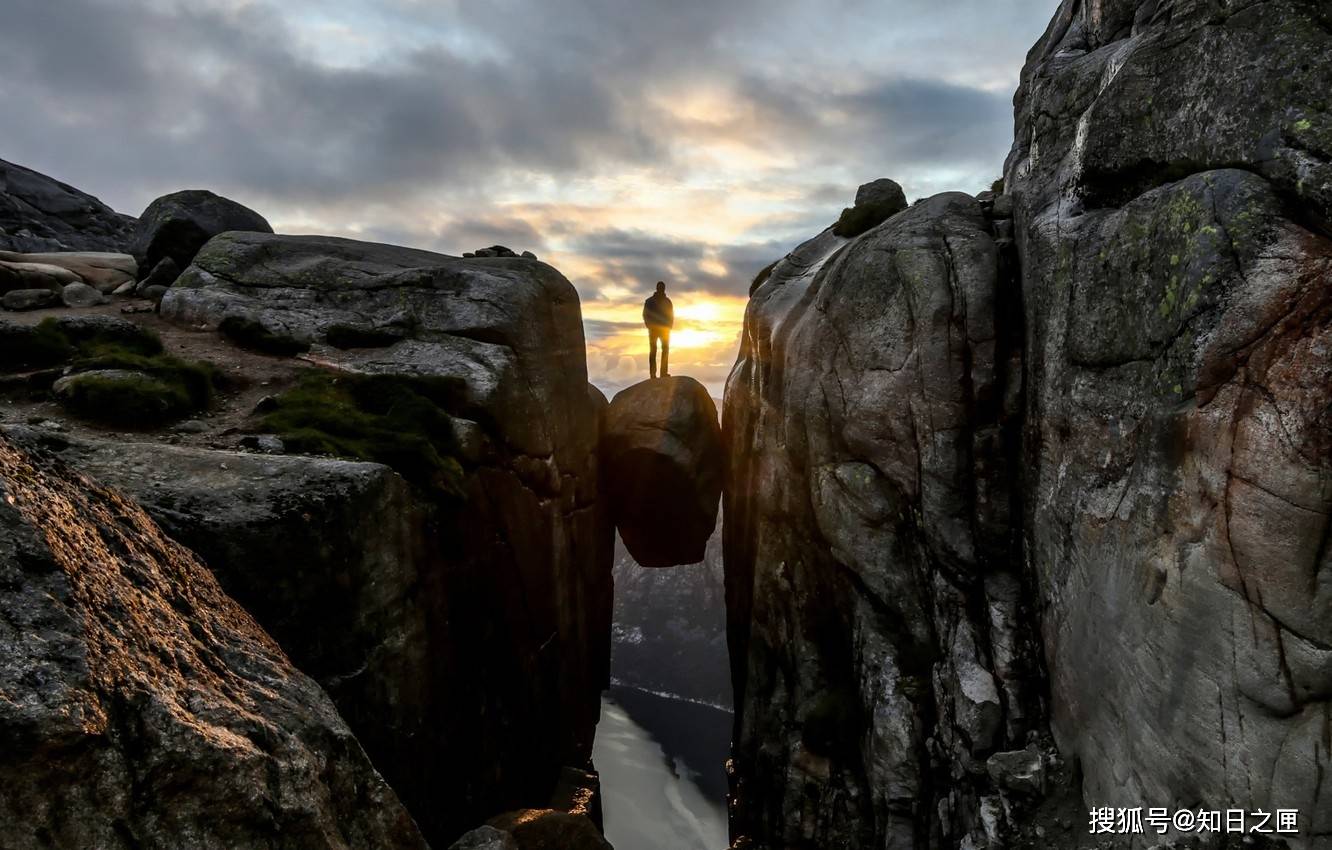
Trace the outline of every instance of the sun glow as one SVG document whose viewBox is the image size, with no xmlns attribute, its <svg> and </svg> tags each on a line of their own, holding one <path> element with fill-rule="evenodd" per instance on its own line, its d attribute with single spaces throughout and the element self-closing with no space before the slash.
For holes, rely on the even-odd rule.
<svg viewBox="0 0 1332 850">
<path fill-rule="evenodd" d="M 705 385 L 714 396 L 720 397 L 723 382 L 734 360 L 747 300 L 743 297 L 684 292 L 671 294 L 675 307 L 676 323 L 670 339 L 670 370 L 672 374 L 693 376 Z M 648 293 L 635 293 L 624 299 L 608 299 L 604 297 L 586 301 L 583 306 L 584 317 L 588 324 L 589 371 L 593 380 L 609 394 L 648 376 L 648 337 L 641 318 L 642 300 Z"/>
</svg>

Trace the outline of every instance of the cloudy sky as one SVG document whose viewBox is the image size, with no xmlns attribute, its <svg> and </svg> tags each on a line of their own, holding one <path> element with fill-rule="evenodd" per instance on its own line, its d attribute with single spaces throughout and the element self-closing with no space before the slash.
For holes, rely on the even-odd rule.
<svg viewBox="0 0 1332 850">
<path fill-rule="evenodd" d="M 695 374 L 717 393 L 732 362 L 748 283 L 758 270 L 834 220 L 860 183 L 882 176 L 897 178 L 912 199 L 946 190 L 979 191 L 997 177 L 1012 136 L 1011 98 L 1025 52 L 1043 31 L 1057 0 L 314 0 L 5 0 L 0 40 L 0 156 L 69 182 L 134 215 L 157 195 L 187 187 L 209 188 L 257 208 L 282 232 L 320 232 L 459 253 L 496 243 L 533 251 L 565 272 L 582 293 L 592 379 L 611 391 L 647 373 L 639 311 L 655 280 L 666 279 L 678 311 L 672 372 Z"/>
</svg>

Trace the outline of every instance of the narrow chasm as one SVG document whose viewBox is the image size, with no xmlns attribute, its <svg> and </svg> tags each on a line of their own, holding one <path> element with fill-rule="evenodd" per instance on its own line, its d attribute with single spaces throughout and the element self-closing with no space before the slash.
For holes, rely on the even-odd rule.
<svg viewBox="0 0 1332 850">
<path fill-rule="evenodd" d="M 652 850 L 717 850 L 728 846 L 725 763 L 728 757 L 733 716 L 725 635 L 725 608 L 719 522 L 701 562 L 663 571 L 641 567 L 617 539 L 614 573 L 615 595 L 610 687 L 603 695 L 593 759 L 601 778 L 603 820 L 606 837 L 614 846 Z"/>
<path fill-rule="evenodd" d="M 613 616 L 609 689 L 604 693 L 592 758 L 600 775 L 605 836 L 614 846 L 639 850 L 717 850 L 728 846 L 726 765 L 733 722 L 721 540 L 722 524 L 717 514 L 721 479 L 718 406 L 701 385 L 687 378 L 670 378 L 641 383 L 618 394 L 608 407 L 602 430 L 603 479 L 610 491 L 624 494 L 616 514 Z M 662 536 L 661 528 L 687 528 L 687 532 Z"/>
</svg>

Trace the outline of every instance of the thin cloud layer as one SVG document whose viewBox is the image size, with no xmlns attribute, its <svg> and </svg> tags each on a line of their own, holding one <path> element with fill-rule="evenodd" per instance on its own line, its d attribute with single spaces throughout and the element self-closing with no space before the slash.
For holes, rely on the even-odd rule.
<svg viewBox="0 0 1332 850">
<path fill-rule="evenodd" d="M 585 299 L 593 379 L 609 390 L 636 379 L 646 366 L 634 314 L 653 282 L 663 278 L 693 325 L 673 351 L 677 371 L 696 372 L 717 393 L 732 359 L 747 287 L 756 271 L 832 221 L 861 181 L 892 175 L 914 198 L 953 188 L 976 192 L 997 176 L 1011 137 L 1011 97 L 1023 56 L 1054 10 L 1054 0 L 894 0 L 681 0 L 668 4 L 644 0 L 343 0 L 9 0 L 0 34 L 0 109 L 7 116 L 0 155 L 73 183 L 131 214 L 162 193 L 193 186 L 212 188 L 261 210 L 280 231 L 328 233 L 459 253 L 497 243 L 534 251 L 569 275 Z"/>
</svg>

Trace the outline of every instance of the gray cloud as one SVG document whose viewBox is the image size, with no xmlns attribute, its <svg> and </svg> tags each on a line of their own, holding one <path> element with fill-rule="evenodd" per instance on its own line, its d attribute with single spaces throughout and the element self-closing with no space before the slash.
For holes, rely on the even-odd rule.
<svg viewBox="0 0 1332 850">
<path fill-rule="evenodd" d="M 92 191 L 132 214 L 158 194 L 188 186 L 210 187 L 258 207 L 278 206 L 331 231 L 458 252 L 498 242 L 543 253 L 555 242 L 600 264 L 606 281 L 643 282 L 674 274 L 683 289 L 744 294 L 754 272 L 833 220 L 861 180 L 894 175 L 914 194 L 949 188 L 978 189 L 999 170 L 1011 133 L 1010 95 L 1024 51 L 1042 30 L 1055 0 L 892 0 L 676 0 L 670 4 L 644 0 L 458 0 L 454 3 L 384 0 L 262 2 L 151 0 L 8 0 L 0 33 L 0 109 L 6 117 L 0 154 Z M 577 220 L 532 225 L 508 211 L 521 202 L 546 203 L 576 181 L 638 168 L 667 181 L 687 179 L 692 145 L 710 135 L 739 140 L 788 164 L 764 167 L 764 181 L 790 187 L 794 202 L 776 207 L 738 244 L 714 245 L 599 225 L 585 233 Z M 678 89 L 715 84 L 726 99 L 727 115 L 684 118 L 671 108 Z"/>
</svg>

